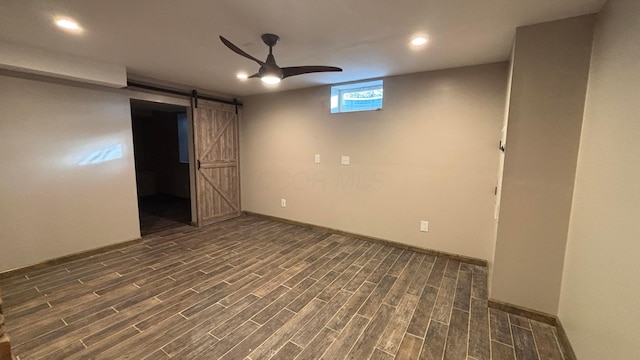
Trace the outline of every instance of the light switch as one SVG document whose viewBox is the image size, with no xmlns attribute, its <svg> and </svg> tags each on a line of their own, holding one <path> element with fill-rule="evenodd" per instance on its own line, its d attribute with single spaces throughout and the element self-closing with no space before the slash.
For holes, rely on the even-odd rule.
<svg viewBox="0 0 640 360">
<path fill-rule="evenodd" d="M 320 162 L 320 154 L 315 154 L 314 161 L 317 164 L 321 163 Z"/>
<path fill-rule="evenodd" d="M 348 156 L 342 156 L 341 159 L 341 164 L 344 165 L 349 165 L 350 163 L 350 157 Z"/>
</svg>

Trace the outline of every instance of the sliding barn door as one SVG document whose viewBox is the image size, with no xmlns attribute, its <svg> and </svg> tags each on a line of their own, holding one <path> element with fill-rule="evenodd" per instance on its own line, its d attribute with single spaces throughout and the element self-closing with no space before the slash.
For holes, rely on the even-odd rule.
<svg viewBox="0 0 640 360">
<path fill-rule="evenodd" d="M 193 110 L 196 163 L 196 189 L 197 225 L 201 226 L 225 220 L 240 215 L 240 193 L 238 152 L 238 117 L 235 106 L 219 103 L 199 100 Z"/>
</svg>

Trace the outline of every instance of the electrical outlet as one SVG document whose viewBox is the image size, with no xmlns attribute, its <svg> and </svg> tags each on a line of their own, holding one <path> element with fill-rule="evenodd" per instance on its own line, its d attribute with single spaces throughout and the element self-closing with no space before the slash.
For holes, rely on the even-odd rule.
<svg viewBox="0 0 640 360">
<path fill-rule="evenodd" d="M 317 164 L 321 163 L 320 162 L 320 154 L 315 154 L 314 161 Z"/>
<path fill-rule="evenodd" d="M 420 222 L 420 231 L 423 232 L 428 232 L 429 228 L 429 224 L 428 221 L 422 220 Z"/>
<path fill-rule="evenodd" d="M 281 207 L 284 207 L 282 208 L 286 207 L 286 199 L 281 199 Z"/>
<path fill-rule="evenodd" d="M 344 156 L 344 154 L 341 158 L 341 164 L 344 165 L 349 165 L 350 163 L 350 157 L 348 156 Z"/>
</svg>

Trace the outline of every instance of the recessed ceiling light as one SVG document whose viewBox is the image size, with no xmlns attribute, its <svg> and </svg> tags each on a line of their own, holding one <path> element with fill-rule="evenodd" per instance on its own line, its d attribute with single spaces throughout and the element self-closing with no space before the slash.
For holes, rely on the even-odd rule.
<svg viewBox="0 0 640 360">
<path fill-rule="evenodd" d="M 427 38 L 421 36 L 417 36 L 419 37 L 416 37 L 411 40 L 411 44 L 415 46 L 419 46 L 423 45 L 427 43 Z"/>
<path fill-rule="evenodd" d="M 239 79 L 242 80 L 246 80 L 248 77 L 249 76 L 245 73 L 239 73 L 235 76 Z"/>
<path fill-rule="evenodd" d="M 75 21 L 69 18 L 56 18 L 55 20 L 55 24 L 59 27 L 65 30 L 73 32 L 82 32 L 82 29 L 79 24 Z"/>
</svg>

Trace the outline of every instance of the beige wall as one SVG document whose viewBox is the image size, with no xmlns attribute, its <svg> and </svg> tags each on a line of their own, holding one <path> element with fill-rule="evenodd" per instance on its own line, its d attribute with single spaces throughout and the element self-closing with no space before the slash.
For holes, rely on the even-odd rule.
<svg viewBox="0 0 640 360">
<path fill-rule="evenodd" d="M 493 210 L 498 160 L 497 146 L 502 122 L 506 92 L 507 63 L 486 65 L 384 78 L 384 109 L 380 111 L 340 114 L 329 114 L 330 88 L 326 86 L 294 91 L 255 96 L 244 99 L 245 105 L 240 127 L 242 198 L 243 210 L 266 214 L 404 243 L 410 245 L 491 260 L 495 236 Z M 419 232 L 419 220 L 429 220 L 429 233 Z M 341 155 L 350 155 L 351 166 L 340 165 Z M 321 164 L 314 164 L 314 154 L 321 154 Z M 287 208 L 280 207 L 280 198 L 287 199 Z"/>
<path fill-rule="evenodd" d="M 121 88 L 127 86 L 127 76 L 125 66 L 101 62 L 85 58 L 19 44 L 0 41 L 0 69 L 5 69 L 69 80 L 105 86 Z"/>
<path fill-rule="evenodd" d="M 46 260 L 139 237 L 129 98 L 115 93 L 4 76 L 0 76 L 0 236 L 2 249 L 0 253 L 0 271 L 26 266 Z M 84 165 L 80 164 L 100 157 L 109 148 L 114 160 Z"/>
<path fill-rule="evenodd" d="M 598 15 L 578 163 L 559 314 L 579 359 L 637 359 L 640 353 L 638 330 L 640 321 L 640 99 L 640 3 L 636 0 L 609 0 L 602 13 Z"/>
<path fill-rule="evenodd" d="M 513 70 L 508 119 L 508 130 L 502 189 L 500 216 L 498 227 L 491 297 L 499 300 L 553 314 L 557 313 L 574 178 L 588 73 L 594 16 L 574 18 L 517 28 L 513 60 Z"/>
</svg>

